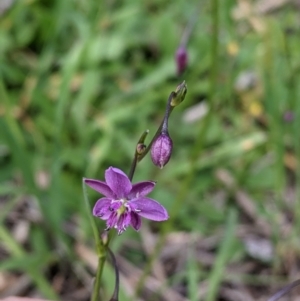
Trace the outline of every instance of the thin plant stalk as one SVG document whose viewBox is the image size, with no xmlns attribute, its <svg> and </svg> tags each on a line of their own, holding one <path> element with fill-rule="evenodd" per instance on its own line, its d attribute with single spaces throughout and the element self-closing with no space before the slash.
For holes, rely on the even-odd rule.
<svg viewBox="0 0 300 301">
<path fill-rule="evenodd" d="M 277 293 L 267 300 L 268 301 L 276 301 L 280 299 L 282 297 L 290 292 L 291 290 L 300 285 L 300 279 L 299 279 L 284 287 L 280 290 Z"/>
<path fill-rule="evenodd" d="M 98 263 L 97 268 L 96 275 L 93 288 L 91 299 L 91 301 L 99 301 L 100 288 L 101 284 L 101 279 L 105 262 L 106 258 L 106 256 L 107 255 L 103 254 L 102 255 L 98 257 Z"/>
<path fill-rule="evenodd" d="M 112 261 L 115 271 L 115 286 L 113 294 L 110 300 L 111 301 L 116 301 L 118 300 L 119 288 L 119 272 L 116 259 L 113 253 L 109 247 L 108 249 L 107 249 Z"/>
</svg>

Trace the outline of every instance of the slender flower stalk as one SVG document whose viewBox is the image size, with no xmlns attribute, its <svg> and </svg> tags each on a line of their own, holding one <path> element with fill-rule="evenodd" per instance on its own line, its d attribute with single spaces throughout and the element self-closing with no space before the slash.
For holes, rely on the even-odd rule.
<svg viewBox="0 0 300 301">
<path fill-rule="evenodd" d="M 96 274 L 93 289 L 91 299 L 91 301 L 97 301 L 99 300 L 99 296 L 101 283 L 101 279 L 103 271 L 104 265 L 106 258 L 106 253 L 105 251 L 102 255 L 98 256 L 98 262 Z"/>
<path fill-rule="evenodd" d="M 110 300 L 108 301 L 118 301 L 119 289 L 119 270 L 117 264 L 116 259 L 113 253 L 110 248 L 108 248 L 108 252 L 111 258 L 115 271 L 115 286 L 113 294 Z"/>
</svg>

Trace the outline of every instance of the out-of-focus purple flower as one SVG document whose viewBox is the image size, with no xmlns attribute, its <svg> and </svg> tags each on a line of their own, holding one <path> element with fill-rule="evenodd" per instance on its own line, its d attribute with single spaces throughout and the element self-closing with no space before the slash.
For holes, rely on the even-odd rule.
<svg viewBox="0 0 300 301">
<path fill-rule="evenodd" d="M 187 66 L 188 60 L 188 56 L 186 48 L 183 46 L 179 46 L 179 47 L 176 52 L 176 59 L 177 71 L 177 75 L 180 76 L 185 70 Z"/>
<path fill-rule="evenodd" d="M 105 182 L 93 179 L 84 179 L 84 182 L 93 189 L 97 191 L 104 196 L 97 201 L 93 209 L 93 215 L 102 219 L 106 220 L 107 230 L 111 228 L 116 228 L 119 234 L 125 231 L 130 224 L 135 230 L 139 230 L 141 226 L 141 217 L 143 217 L 155 221 L 163 221 L 168 219 L 168 214 L 165 208 L 155 200 L 146 197 L 154 188 L 156 183 L 152 181 L 146 181 L 133 184 L 131 182 L 124 172 L 117 168 L 109 167 L 105 172 Z"/>
<path fill-rule="evenodd" d="M 291 111 L 287 111 L 285 112 L 283 117 L 286 122 L 291 122 L 293 121 L 295 117 L 293 112 Z"/>
<path fill-rule="evenodd" d="M 161 133 L 156 139 L 153 143 L 151 149 L 151 157 L 154 164 L 162 169 L 168 162 L 170 160 L 171 154 L 172 153 L 173 143 L 171 139 L 167 133 Z"/>
</svg>

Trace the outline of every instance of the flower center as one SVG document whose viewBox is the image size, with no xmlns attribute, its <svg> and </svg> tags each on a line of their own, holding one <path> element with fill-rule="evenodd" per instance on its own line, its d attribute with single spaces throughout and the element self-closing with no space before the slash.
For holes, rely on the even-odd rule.
<svg viewBox="0 0 300 301">
<path fill-rule="evenodd" d="M 124 198 L 124 199 L 117 200 L 123 204 L 119 207 L 121 208 L 118 208 L 116 212 L 117 212 L 117 214 L 118 218 L 128 210 L 128 205 L 126 204 L 128 200 Z"/>
</svg>

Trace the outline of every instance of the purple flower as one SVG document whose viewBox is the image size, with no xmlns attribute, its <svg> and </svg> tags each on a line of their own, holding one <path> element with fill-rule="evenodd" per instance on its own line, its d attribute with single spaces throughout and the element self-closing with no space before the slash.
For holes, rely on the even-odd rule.
<svg viewBox="0 0 300 301">
<path fill-rule="evenodd" d="M 165 208 L 156 201 L 146 197 L 154 188 L 156 183 L 151 181 L 146 181 L 133 184 L 131 182 L 124 172 L 117 168 L 109 167 L 105 172 L 105 182 L 92 179 L 84 179 L 84 182 L 93 189 L 105 196 L 99 199 L 96 203 L 93 209 L 93 215 L 107 221 L 106 222 L 107 230 L 115 227 L 120 235 L 130 224 L 135 230 L 139 230 L 141 226 L 141 217 L 143 217 L 155 221 L 163 221 L 168 219 L 168 214 Z"/>
</svg>

